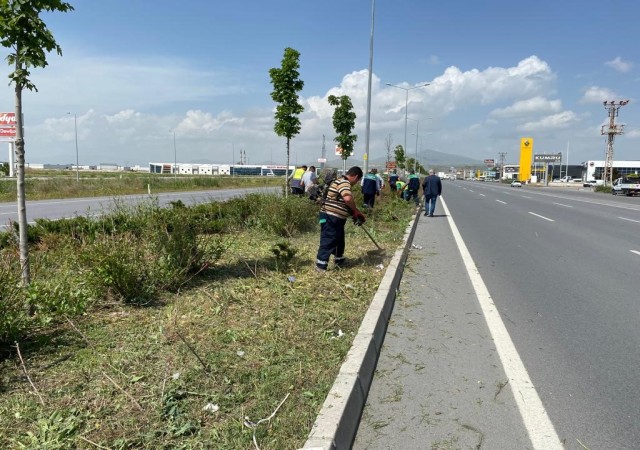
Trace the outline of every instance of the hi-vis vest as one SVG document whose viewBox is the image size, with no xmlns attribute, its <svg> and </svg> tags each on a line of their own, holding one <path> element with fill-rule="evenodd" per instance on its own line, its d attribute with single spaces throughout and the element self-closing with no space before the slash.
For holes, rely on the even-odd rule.
<svg viewBox="0 0 640 450">
<path fill-rule="evenodd" d="M 295 170 L 295 171 L 291 181 L 291 187 L 300 187 L 301 185 L 302 178 L 305 172 L 304 168 L 299 168 Z"/>
</svg>

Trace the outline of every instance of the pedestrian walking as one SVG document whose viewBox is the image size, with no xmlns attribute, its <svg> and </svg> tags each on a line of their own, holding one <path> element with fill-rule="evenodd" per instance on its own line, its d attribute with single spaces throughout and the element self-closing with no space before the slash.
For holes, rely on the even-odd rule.
<svg viewBox="0 0 640 450">
<path fill-rule="evenodd" d="M 424 208 L 425 212 L 425 216 L 433 217 L 434 215 L 437 199 L 437 197 L 441 195 L 442 191 L 442 184 L 440 178 L 434 174 L 434 170 L 430 168 L 429 174 L 424 180 L 422 185 L 423 187 L 423 193 L 425 200 Z"/>
<path fill-rule="evenodd" d="M 377 171 L 376 169 L 372 169 L 367 175 L 363 177 L 361 187 L 364 199 L 364 208 L 373 208 L 375 201 L 376 196 L 380 194 L 381 185 L 376 173 Z"/>
<path fill-rule="evenodd" d="M 330 257 L 333 254 L 336 267 L 342 267 L 345 262 L 345 236 L 344 229 L 347 219 L 351 216 L 357 221 L 364 223 L 367 219 L 358 209 L 353 197 L 351 187 L 362 179 L 363 173 L 360 167 L 354 166 L 348 170 L 344 176 L 333 181 L 329 187 L 326 199 L 322 205 L 319 216 L 321 228 L 320 241 L 316 262 L 316 271 L 326 272 Z"/>
<path fill-rule="evenodd" d="M 396 184 L 399 179 L 399 177 L 397 174 L 395 170 L 393 170 L 389 176 L 389 180 L 388 178 L 390 190 L 395 193 L 397 191 L 397 187 Z"/>
<path fill-rule="evenodd" d="M 414 200 L 416 206 L 419 206 L 419 197 L 418 195 L 420 187 L 420 180 L 419 175 L 415 174 L 414 169 L 410 169 L 410 174 L 408 178 L 406 190 L 407 190 L 406 199 L 407 201 Z"/>
</svg>

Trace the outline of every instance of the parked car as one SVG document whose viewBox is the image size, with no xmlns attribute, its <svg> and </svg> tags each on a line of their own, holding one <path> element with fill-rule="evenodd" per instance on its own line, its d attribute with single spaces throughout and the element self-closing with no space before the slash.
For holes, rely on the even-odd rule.
<svg viewBox="0 0 640 450">
<path fill-rule="evenodd" d="M 588 180 L 583 183 L 583 187 L 593 187 L 604 184 L 603 180 Z"/>
<path fill-rule="evenodd" d="M 522 187 L 522 183 L 519 181 L 516 180 L 514 181 L 509 185 L 512 187 Z"/>
</svg>

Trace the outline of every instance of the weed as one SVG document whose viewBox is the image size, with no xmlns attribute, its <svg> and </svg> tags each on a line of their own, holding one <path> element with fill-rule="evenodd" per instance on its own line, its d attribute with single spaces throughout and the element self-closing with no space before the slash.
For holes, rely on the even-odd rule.
<svg viewBox="0 0 640 450">
<path fill-rule="evenodd" d="M 288 269 L 292 266 L 294 259 L 298 252 L 295 248 L 293 248 L 290 241 L 279 241 L 271 248 L 271 252 L 274 254 L 276 266 L 276 271 L 284 271 Z"/>
</svg>

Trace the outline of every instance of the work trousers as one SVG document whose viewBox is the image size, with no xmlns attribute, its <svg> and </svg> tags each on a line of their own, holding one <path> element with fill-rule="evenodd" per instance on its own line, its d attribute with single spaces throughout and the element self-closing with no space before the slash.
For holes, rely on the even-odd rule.
<svg viewBox="0 0 640 450">
<path fill-rule="evenodd" d="M 375 193 L 371 194 L 369 194 L 363 193 L 363 201 L 365 206 L 370 208 L 374 208 L 376 194 Z"/>
<path fill-rule="evenodd" d="M 345 235 L 344 228 L 347 220 L 321 212 L 319 217 L 321 226 L 320 243 L 317 255 L 316 266 L 320 269 L 326 270 L 329 263 L 330 256 L 334 254 L 334 263 L 339 267 L 344 263 L 345 259 L 344 255 L 345 245 Z"/>
<path fill-rule="evenodd" d="M 412 199 L 413 199 L 417 207 L 419 204 L 418 191 L 416 190 L 407 190 L 407 193 L 406 200 L 409 201 Z"/>
<path fill-rule="evenodd" d="M 438 196 L 436 195 L 427 195 L 429 196 L 425 196 L 425 203 L 424 207 L 425 213 L 426 215 L 433 216 L 434 214 Z"/>
</svg>

